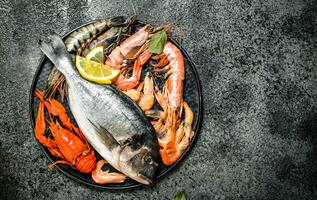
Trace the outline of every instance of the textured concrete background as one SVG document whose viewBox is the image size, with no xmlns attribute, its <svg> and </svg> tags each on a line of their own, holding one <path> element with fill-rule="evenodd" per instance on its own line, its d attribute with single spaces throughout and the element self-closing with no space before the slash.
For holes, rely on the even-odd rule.
<svg viewBox="0 0 317 200">
<path fill-rule="evenodd" d="M 176 24 L 175 33 L 186 35 L 179 40 L 197 65 L 198 73 L 202 81 L 205 112 L 201 133 L 195 146 L 188 157 L 179 168 L 151 188 L 114 192 L 96 190 L 74 182 L 57 171 L 47 169 L 48 160 L 41 151 L 34 138 L 28 116 L 28 96 L 32 78 L 42 54 L 37 45 L 38 39 L 52 32 L 63 33 L 93 18 L 122 15 L 133 12 L 130 5 L 126 0 L 116 1 L 89 0 L 85 1 L 72 0 L 38 1 L 0 0 L 0 90 L 0 185 L 1 199 L 167 199 L 171 199 L 177 190 L 186 190 L 191 199 L 317 199 L 317 28 L 317 0 L 303 1 L 270 0 L 265 3 L 249 0 L 233 1 L 218 0 L 192 1 L 188 0 L 168 1 L 134 1 L 140 12 L 140 20 L 154 22 L 172 22 Z"/>
</svg>

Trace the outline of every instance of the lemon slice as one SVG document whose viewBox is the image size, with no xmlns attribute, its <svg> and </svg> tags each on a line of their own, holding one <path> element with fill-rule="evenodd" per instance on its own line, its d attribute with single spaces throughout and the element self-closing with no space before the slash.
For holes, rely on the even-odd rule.
<svg viewBox="0 0 317 200">
<path fill-rule="evenodd" d="M 100 47 L 96 47 L 91 50 L 86 56 L 87 59 L 93 61 L 100 63 L 104 63 L 104 50 L 103 46 L 98 46 Z"/>
<path fill-rule="evenodd" d="M 78 70 L 82 77 L 90 81 L 101 84 L 111 84 L 111 80 L 113 79 L 119 74 L 120 70 L 117 70 L 109 66 L 105 65 L 104 64 L 92 61 L 84 57 L 77 55 L 76 57 L 75 64 Z"/>
</svg>

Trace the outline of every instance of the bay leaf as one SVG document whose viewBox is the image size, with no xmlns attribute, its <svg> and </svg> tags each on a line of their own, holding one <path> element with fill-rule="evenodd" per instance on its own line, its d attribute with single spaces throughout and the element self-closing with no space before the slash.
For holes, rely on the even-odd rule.
<svg viewBox="0 0 317 200">
<path fill-rule="evenodd" d="M 153 53 L 158 54 L 162 53 L 166 42 L 167 40 L 167 35 L 165 31 L 166 30 L 160 30 L 154 34 L 150 40 L 148 50 Z"/>
<path fill-rule="evenodd" d="M 173 200 L 187 200 L 187 195 L 183 190 L 182 192 L 178 192 L 174 198 Z"/>
</svg>

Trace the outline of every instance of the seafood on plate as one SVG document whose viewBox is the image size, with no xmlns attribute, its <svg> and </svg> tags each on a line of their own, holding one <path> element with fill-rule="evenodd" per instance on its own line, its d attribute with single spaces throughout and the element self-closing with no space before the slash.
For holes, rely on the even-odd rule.
<svg viewBox="0 0 317 200">
<path fill-rule="evenodd" d="M 104 172 L 101 168 L 107 163 L 106 160 L 99 160 L 97 163 L 95 170 L 92 173 L 92 178 L 95 182 L 99 184 L 116 183 L 121 183 L 125 181 L 126 180 L 126 176 L 120 173 L 113 172 L 109 172 L 109 170 L 105 171 Z"/>
<path fill-rule="evenodd" d="M 152 63 L 155 72 L 164 72 L 166 81 L 162 92 L 156 87 L 156 98 L 158 102 L 163 110 L 163 112 L 154 111 L 154 113 L 160 113 L 155 115 L 159 120 L 153 123 L 158 134 L 158 138 L 160 149 L 160 153 L 162 160 L 165 165 L 172 165 L 179 159 L 185 150 L 193 136 L 192 128 L 193 116 L 193 112 L 187 103 L 183 99 L 183 81 L 185 77 L 184 59 L 182 53 L 175 45 L 168 41 L 165 45 L 162 54 L 152 57 L 160 61 L 156 64 Z M 153 117 L 153 112 L 149 110 L 148 115 Z M 185 114 L 185 118 L 181 120 L 183 110 Z"/>
<path fill-rule="evenodd" d="M 98 46 L 102 46 L 105 48 L 106 48 L 105 54 L 112 52 L 108 49 L 112 49 L 111 48 L 116 40 L 118 40 L 120 35 L 120 31 L 121 27 L 111 27 L 110 29 L 106 31 L 98 37 L 93 40 L 85 46 L 82 48 L 81 52 L 78 52 L 78 54 L 82 56 L 86 56 L 92 49 Z"/>
<path fill-rule="evenodd" d="M 135 62 L 133 64 L 132 76 L 127 77 L 128 73 L 121 73 L 115 82 L 117 88 L 122 91 L 126 91 L 135 88 L 140 82 L 142 67 L 150 58 L 152 54 L 149 50 L 147 50 L 148 41 L 150 37 L 151 30 L 149 26 L 144 26 L 144 27 L 125 40 L 110 53 L 106 61 L 107 65 L 117 69 L 125 68 L 131 61 Z"/>
<path fill-rule="evenodd" d="M 136 21 L 137 19 L 137 15 L 132 15 L 132 16 L 126 19 L 124 23 L 120 25 L 120 23 L 116 24 L 113 24 L 111 28 L 103 33 L 101 34 L 97 37 L 91 40 L 91 42 L 86 42 L 84 47 L 76 54 L 83 56 L 87 55 L 89 51 L 96 47 L 101 46 L 105 48 L 105 55 L 106 55 L 110 54 L 112 50 L 116 47 L 121 40 L 123 35 L 131 34 L 132 26 Z"/>
<path fill-rule="evenodd" d="M 51 35 L 46 42 L 40 41 L 40 48 L 54 65 L 47 81 L 47 85 L 44 91 L 36 90 L 35 97 L 40 100 L 35 127 L 35 136 L 40 143 L 48 148 L 51 154 L 61 159 L 50 166 L 60 163 L 69 165 L 83 173 L 90 173 L 93 180 L 98 184 L 121 183 L 130 178 L 142 184 L 150 184 L 156 176 L 160 159 L 166 167 L 172 165 L 180 159 L 193 137 L 192 127 L 194 115 L 190 107 L 183 97 L 185 74 L 184 58 L 179 48 L 167 39 L 166 29 L 162 26 L 155 28 L 149 25 L 133 27 L 136 17 L 135 15 L 129 18 L 119 17 L 96 21 L 80 28 L 69 35 L 64 42 L 57 34 Z M 78 124 L 78 128 L 72 124 L 70 119 L 66 113 L 66 109 L 54 98 L 55 90 L 59 90 L 62 100 L 65 93 L 72 114 Z M 101 168 L 108 163 L 121 173 L 104 171 Z M 97 162 L 94 150 L 98 152 L 103 159 Z M 46 129 L 47 125 L 52 135 L 47 137 Z M 151 68 L 142 74 L 144 66 Z M 45 119 L 45 109 L 48 114 L 50 119 Z M 132 29 L 137 32 L 131 35 Z M 163 84 L 157 84 L 158 79 Z"/>
<path fill-rule="evenodd" d="M 153 79 L 149 72 L 147 72 L 144 81 L 141 83 L 139 85 L 137 89 L 131 89 L 127 91 L 123 91 L 123 92 L 139 105 L 141 109 L 145 112 L 146 111 L 151 110 L 151 109 L 155 103 L 154 90 L 154 86 Z M 143 93 L 142 91 L 143 88 Z"/>
<path fill-rule="evenodd" d="M 179 159 L 187 147 L 193 135 L 192 129 L 193 117 L 193 113 L 190 107 L 183 99 L 183 82 L 185 78 L 185 74 L 184 59 L 181 51 L 172 43 L 168 41 L 165 44 L 161 54 L 154 55 L 149 49 L 149 39 L 153 36 L 153 32 L 147 24 L 137 32 L 124 41 L 112 51 L 107 60 L 106 64 L 115 68 L 119 69 L 128 65 L 131 60 L 134 61 L 133 65 L 132 76 L 128 77 L 126 72 L 121 73 L 115 82 L 116 87 L 122 91 L 135 101 L 149 117 L 153 117 L 153 113 L 156 113 L 154 118 L 159 119 L 152 122 L 157 132 L 160 148 L 159 152 L 165 165 L 172 165 Z M 154 69 L 155 74 L 164 73 L 165 84 L 162 92 L 156 87 L 155 96 L 163 111 L 151 110 L 155 102 L 154 96 L 153 81 L 148 72 L 143 82 L 140 83 L 141 74 L 143 65 L 151 59 L 158 63 L 150 62 Z M 144 94 L 140 91 L 144 86 Z M 184 119 L 181 118 L 184 110 Z"/>
<path fill-rule="evenodd" d="M 38 140 L 42 145 L 46 146 L 51 153 L 55 156 L 62 160 L 57 161 L 51 165 L 51 167 L 58 163 L 66 164 L 69 165 L 83 173 L 89 173 L 93 171 L 95 167 L 96 163 L 96 159 L 95 154 L 93 149 L 91 149 L 87 141 L 80 130 L 71 123 L 69 118 L 63 105 L 53 98 L 49 101 L 45 101 L 43 92 L 37 89 L 34 96 L 40 100 L 38 112 L 36 120 L 35 131 L 35 135 Z M 48 123 L 49 128 L 53 136 L 53 138 L 45 136 L 45 131 L 47 126 L 44 111 L 45 107 L 50 116 L 51 119 Z M 52 116 L 58 117 L 58 119 L 62 122 L 62 126 L 57 120 L 53 122 Z"/>
<path fill-rule="evenodd" d="M 159 159 L 156 133 L 153 127 L 141 109 L 127 96 L 119 91 L 112 85 L 101 85 L 87 81 L 81 77 L 75 69 L 72 57 L 67 51 L 62 39 L 57 35 L 51 35 L 47 42 L 40 42 L 40 48 L 53 63 L 56 67 L 65 77 L 67 85 L 67 98 L 72 113 L 79 127 L 88 141 L 97 152 L 110 164 L 116 169 L 125 175 L 143 184 L 150 184 L 156 175 Z"/>
<path fill-rule="evenodd" d="M 134 14 L 131 18 L 126 18 L 122 16 L 105 19 L 95 20 L 94 22 L 80 28 L 69 35 L 64 42 L 66 46 L 67 51 L 73 55 L 85 55 L 91 49 L 97 46 L 103 46 L 105 49 L 110 50 L 114 47 L 113 42 L 120 39 L 121 34 L 125 34 L 129 32 L 131 28 L 131 25 L 136 21 L 136 17 Z M 65 80 L 64 76 L 58 71 L 56 67 L 54 67 L 48 77 L 46 87 L 44 91 L 46 99 L 50 99 L 55 93 L 58 89 L 60 92 L 62 97 L 64 96 L 65 84 L 64 85 Z"/>
</svg>

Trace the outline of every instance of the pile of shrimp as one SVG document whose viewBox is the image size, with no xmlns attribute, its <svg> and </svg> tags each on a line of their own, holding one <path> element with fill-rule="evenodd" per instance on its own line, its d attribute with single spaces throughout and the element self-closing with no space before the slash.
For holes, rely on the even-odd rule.
<svg viewBox="0 0 317 200">
<path fill-rule="evenodd" d="M 193 120 L 193 113 L 187 102 L 183 98 L 183 92 L 185 73 L 184 58 L 179 48 L 169 41 L 166 42 L 161 54 L 155 55 L 148 50 L 148 42 L 153 34 L 152 29 L 147 25 L 125 40 L 111 52 L 106 61 L 106 64 L 117 69 L 124 69 L 114 83 L 116 87 L 127 95 L 137 103 L 150 119 L 157 133 L 158 141 L 160 147 L 159 151 L 164 165 L 172 165 L 179 159 L 184 152 L 193 136 L 192 126 Z M 154 75 L 147 72 L 143 81 L 140 81 L 142 68 L 150 60 L 150 65 L 153 69 Z M 164 74 L 163 79 L 164 83 L 161 91 L 158 86 L 152 79 L 160 77 L 155 77 L 159 73 Z M 156 101 L 162 109 L 152 109 Z M 129 66 L 128 60 L 133 60 L 133 65 Z M 126 69 L 132 70 L 130 77 Z"/>
</svg>

